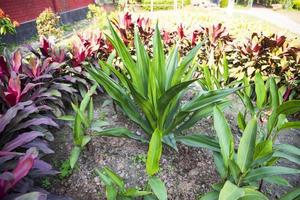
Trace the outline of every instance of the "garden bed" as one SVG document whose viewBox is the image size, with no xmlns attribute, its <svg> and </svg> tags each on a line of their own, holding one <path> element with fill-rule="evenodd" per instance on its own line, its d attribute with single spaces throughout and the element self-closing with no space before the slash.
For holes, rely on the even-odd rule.
<svg viewBox="0 0 300 200">
<path fill-rule="evenodd" d="M 131 139 L 100 137 L 95 136 L 82 155 L 73 173 L 68 177 L 61 179 L 54 177 L 50 180 L 52 186 L 49 191 L 60 195 L 71 197 L 75 200 L 81 200 L 85 199 L 94 200 L 105 199 L 105 193 L 104 186 L 94 172 L 94 168 L 102 168 L 107 165 L 123 178 L 128 186 L 140 186 L 145 185 L 147 177 L 145 169 L 145 164 L 147 149 L 147 145 Z M 177 200 L 189 200 L 196 199 L 200 195 L 210 191 L 212 184 L 216 183 L 219 179 L 214 163 L 211 152 L 205 149 L 193 148 L 179 144 L 178 153 L 168 147 L 164 147 L 161 163 L 161 170 L 158 175 L 165 182 L 168 192 L 168 199 Z M 95 118 L 101 118 L 110 123 L 111 126 L 118 127 L 125 127 L 140 134 L 144 133 L 134 124 L 118 109 L 116 114 L 113 108 L 110 98 L 105 95 L 99 95 L 95 101 L 96 111 Z M 52 145 L 56 153 L 50 157 L 51 161 L 55 163 L 59 163 L 64 160 L 68 159 L 72 145 L 72 130 L 66 125 L 55 134 L 57 139 Z M 243 109 L 242 104 L 237 100 L 236 96 L 230 96 L 235 109 L 229 108 L 225 110 L 226 116 L 231 125 L 235 139 L 239 139 L 241 135 L 238 131 L 236 120 L 237 113 Z M 185 132 L 188 134 L 197 132 L 209 135 L 214 137 L 213 121 L 211 117 L 199 122 L 190 130 Z M 287 132 L 283 132 L 280 141 L 300 146 L 300 138 L 299 131 L 295 130 Z M 270 199 L 275 199 L 283 194 L 291 188 L 287 187 L 275 187 L 268 184 L 268 187 L 264 187 L 265 192 L 269 195 Z M 286 176 L 292 186 L 300 186 L 300 175 L 294 175 L 292 176 Z M 280 162 L 280 165 L 296 168 L 300 167 L 289 162 Z M 108 100 L 110 103 L 102 108 L 103 102 Z"/>
</svg>

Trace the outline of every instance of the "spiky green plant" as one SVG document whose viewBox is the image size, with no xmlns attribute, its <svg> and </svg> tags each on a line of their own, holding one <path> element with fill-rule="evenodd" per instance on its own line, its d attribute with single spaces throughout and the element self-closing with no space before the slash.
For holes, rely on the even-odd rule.
<svg viewBox="0 0 300 200">
<path fill-rule="evenodd" d="M 238 89 L 228 89 L 203 92 L 195 97 L 190 101 L 184 104 L 181 100 L 190 85 L 198 79 L 192 79 L 194 71 L 197 67 L 195 60 L 197 54 L 202 44 L 198 45 L 189 52 L 186 57 L 179 58 L 178 45 L 172 49 L 168 57 L 164 53 L 160 32 L 157 24 L 153 40 L 153 56 L 150 56 L 146 51 L 136 30 L 134 40 L 136 52 L 136 56 L 132 57 L 124 44 L 110 23 L 111 36 L 107 35 L 107 37 L 114 47 L 123 64 L 120 71 L 108 63 L 99 60 L 101 68 L 109 68 L 117 79 L 116 80 L 107 75 L 103 70 L 99 70 L 92 66 L 88 67 L 88 71 L 95 81 L 100 84 L 122 109 L 129 118 L 140 126 L 151 139 L 150 140 L 146 165 L 147 173 L 152 176 L 159 171 L 159 162 L 162 151 L 162 141 L 177 150 L 176 143 L 176 138 L 182 131 L 191 127 L 200 119 L 209 115 L 214 105 L 219 104 L 224 107 L 227 102 L 222 99 Z M 106 136 L 124 136 L 134 138 L 138 138 L 135 134 L 123 129 L 112 129 L 99 133 L 99 135 Z"/>
</svg>

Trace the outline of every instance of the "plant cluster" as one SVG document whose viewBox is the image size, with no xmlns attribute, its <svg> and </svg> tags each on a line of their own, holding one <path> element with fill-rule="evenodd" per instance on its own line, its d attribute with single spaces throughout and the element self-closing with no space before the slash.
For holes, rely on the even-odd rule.
<svg viewBox="0 0 300 200">
<path fill-rule="evenodd" d="M 274 166 L 277 161 L 283 158 L 295 163 L 299 164 L 299 148 L 288 144 L 276 144 L 278 135 L 282 129 L 299 127 L 299 122 L 288 122 L 286 116 L 299 111 L 299 101 L 295 100 L 284 102 L 275 82 L 274 78 L 271 78 L 267 85 L 262 79 L 260 74 L 256 72 L 255 83 L 255 88 L 256 102 L 251 101 L 249 95 L 252 92 L 248 89 L 238 92 L 246 108 L 245 114 L 238 113 L 238 123 L 242 136 L 238 143 L 238 147 L 235 148 L 233 136 L 229 126 L 223 114 L 218 107 L 214 107 L 214 127 L 216 131 L 216 141 L 219 145 L 220 149 L 214 150 L 215 146 L 211 146 L 206 148 L 213 150 L 213 154 L 216 168 L 221 178 L 220 182 L 212 186 L 213 191 L 205 195 L 200 199 L 216 199 L 220 198 L 229 199 L 252 198 L 259 199 L 269 199 L 262 193 L 262 186 L 264 182 L 272 184 L 289 186 L 289 182 L 278 175 L 300 173 L 298 169 L 284 167 L 278 166 Z M 296 199 L 299 194 L 292 192 L 289 199 Z M 250 114 L 250 121 L 246 120 L 246 114 Z"/>
<path fill-rule="evenodd" d="M 257 33 L 253 33 L 251 37 L 243 45 L 234 45 L 234 52 L 229 56 L 233 56 L 229 60 L 232 64 L 231 72 L 232 76 L 234 73 L 234 79 L 241 80 L 245 75 L 248 77 L 253 78 L 256 72 L 260 72 L 266 78 L 270 76 L 277 77 L 281 87 L 282 86 L 287 87 L 285 95 L 285 100 L 288 99 L 294 89 L 294 93 L 299 93 L 297 86 L 299 83 L 300 78 L 299 74 L 300 64 L 300 47 L 289 46 L 291 45 L 286 41 L 286 36 L 279 36 L 274 34 L 269 37 Z"/>
<path fill-rule="evenodd" d="M 15 28 L 20 25 L 19 24 L 18 22 L 13 20 L 0 8 L 0 35 L 4 35 L 9 34 L 7 33 L 14 34 L 16 32 Z"/>
<path fill-rule="evenodd" d="M 265 195 L 260 192 L 263 180 L 273 183 L 288 182 L 276 175 L 300 173 L 297 169 L 273 166 L 279 159 L 283 158 L 298 163 L 298 149 L 291 145 L 285 144 L 275 145 L 279 131 L 286 128 L 299 127 L 299 122 L 287 122 L 285 115 L 292 114 L 299 111 L 298 101 L 288 101 L 283 104 L 282 93 L 278 89 L 274 78 L 269 79 L 268 83 L 264 82 L 260 73 L 256 71 L 255 80 L 255 89 L 256 105 L 251 98 L 251 87 L 246 75 L 243 83 L 244 89 L 234 87 L 230 89 L 216 89 L 207 85 L 208 81 L 201 81 L 206 91 L 193 97 L 189 102 L 184 104 L 181 100 L 188 86 L 198 79 L 193 79 L 198 57 L 202 44 L 197 45 L 183 58 L 179 58 L 178 46 L 173 47 L 166 59 L 163 47 L 162 38 L 157 25 L 154 33 L 151 56 L 147 53 L 136 28 L 134 36 L 135 59 L 126 47 L 127 43 L 122 41 L 122 33 L 120 38 L 114 29 L 110 24 L 111 36 L 106 36 L 113 45 L 123 64 L 121 70 L 116 70 L 117 67 L 99 60 L 102 69 L 109 68 L 116 79 L 111 78 L 106 72 L 91 66 L 88 71 L 97 83 L 103 86 L 106 91 L 115 101 L 129 118 L 141 127 L 148 137 L 140 137 L 123 128 L 117 128 L 107 129 L 98 133 L 99 136 L 126 137 L 142 141 L 149 140 L 149 146 L 146 164 L 146 170 L 149 176 L 153 177 L 159 170 L 159 162 L 162 152 L 163 143 L 177 150 L 176 143 L 180 142 L 189 146 L 207 148 L 213 151 L 217 169 L 223 181 L 213 186 L 214 191 L 206 195 L 203 199 L 230 199 L 234 199 L 254 197 L 258 199 L 268 199 Z M 225 107 L 229 103 L 223 98 L 237 91 L 246 108 L 245 114 L 239 113 L 238 124 L 243 133 L 237 151 L 234 147 L 233 137 L 228 124 L 220 109 Z M 214 124 L 216 132 L 216 138 L 198 134 L 183 135 L 182 131 L 191 127 L 202 118 L 210 115 L 213 110 L 214 116 Z M 212 79 L 217 79 L 218 73 L 210 73 Z M 251 119 L 248 123 L 247 118 L 248 111 Z M 258 129 L 258 120 L 262 121 Z M 266 115 L 271 110 L 271 116 Z M 259 180 L 261 185 L 257 186 Z M 267 123 L 262 123 L 267 119 Z"/>
<path fill-rule="evenodd" d="M 62 31 L 60 27 L 59 28 L 60 21 L 59 23 L 60 17 L 53 12 L 51 8 L 47 8 L 37 17 L 36 21 L 37 29 L 39 36 L 48 36 L 46 37 L 53 36 L 58 37 L 62 35 Z"/>
<path fill-rule="evenodd" d="M 0 135 L 1 142 L 0 147 L 1 166 L 0 175 L 0 197 L 3 198 L 9 195 L 19 196 L 20 199 L 24 198 L 37 199 L 45 194 L 35 192 L 22 195 L 21 194 L 25 192 L 30 192 L 33 186 L 32 178 L 50 174 L 56 174 L 51 165 L 46 162 L 42 159 L 45 155 L 55 153 L 48 147 L 48 143 L 54 140 L 50 130 L 54 128 L 58 128 L 55 118 L 65 112 L 65 107 L 74 99 L 82 98 L 80 93 L 85 93 L 89 85 L 86 81 L 87 77 L 77 77 L 69 55 L 62 49 L 57 47 L 45 37 L 41 37 L 40 47 L 36 50 L 31 47 L 28 47 L 33 54 L 25 57 L 17 50 L 11 54 L 7 53 L 0 57 Z M 81 88 L 77 88 L 78 82 L 85 86 Z"/>
<path fill-rule="evenodd" d="M 107 11 L 102 7 L 96 4 L 89 4 L 88 7 L 88 12 L 86 16 L 87 19 L 92 20 L 96 23 L 98 28 L 103 29 L 106 27 L 106 22 L 107 18 L 114 18 L 116 15 L 116 13 L 112 11 L 111 12 Z"/>
<path fill-rule="evenodd" d="M 279 160 L 283 158 L 299 164 L 299 149 L 291 145 L 274 143 L 281 130 L 287 128 L 299 128 L 300 122 L 289 122 L 285 116 L 299 112 L 299 100 L 288 100 L 292 93 L 280 86 L 285 86 L 292 90 L 286 83 L 292 80 L 298 81 L 299 48 L 289 46 L 284 37 L 273 36 L 269 37 L 254 34 L 250 43 L 238 46 L 232 43 L 233 39 L 221 24 L 193 31 L 190 38 L 181 24 L 175 32 L 160 31 L 157 25 L 154 30 L 147 19 L 139 18 L 135 24 L 128 12 L 121 22 L 115 20 L 108 24 L 111 34 L 104 35 L 100 32 L 89 32 L 78 34 L 69 49 L 58 48 L 52 41 L 42 36 L 39 49 L 28 47 L 33 54 L 25 57 L 18 50 L 10 55 L 0 56 L 0 155 L 1 159 L 0 178 L 0 198 L 14 193 L 29 192 L 32 184 L 30 177 L 56 173 L 49 164 L 42 160 L 43 156 L 53 152 L 47 145 L 53 138 L 50 129 L 59 127 L 54 119 L 58 117 L 72 122 L 74 144 L 68 164 L 73 169 L 83 149 L 87 146 L 93 135 L 115 137 L 127 137 L 149 144 L 146 162 L 146 171 L 148 175 L 148 185 L 143 189 L 125 187 L 124 181 L 110 169 L 96 170 L 106 187 L 107 199 L 128 199 L 143 195 L 147 199 L 167 200 L 166 190 L 161 180 L 155 176 L 159 171 L 160 161 L 164 144 L 176 150 L 178 142 L 189 146 L 207 148 L 213 151 L 216 166 L 221 178 L 220 183 L 213 186 L 213 191 L 203 199 L 229 199 L 249 198 L 266 199 L 260 190 L 263 182 L 287 183 L 277 175 L 299 173 L 299 170 L 276 166 L 272 166 Z M 117 127 L 101 130 L 107 123 L 94 119 L 94 108 L 92 96 L 98 87 L 102 87 L 127 116 L 147 134 L 140 136 L 123 127 Z M 237 148 L 234 147 L 233 135 L 221 111 L 230 103 L 225 97 L 236 92 L 245 106 L 245 112 L 238 115 L 238 125 L 243 134 Z M 186 135 L 183 131 L 187 130 L 200 120 L 213 114 L 216 138 L 194 133 Z M 189 96 L 187 92 L 194 83 L 200 83 L 202 91 Z M 19 197 L 23 199 L 37 199 L 45 194 L 32 192 Z M 75 115 L 64 115 L 65 107 L 71 103 Z M 241 66 L 245 66 L 239 71 L 242 75 L 237 76 L 232 72 Z M 281 76 L 289 69 L 288 79 L 283 80 Z M 289 195 L 300 195 L 297 190 Z M 68 165 L 65 171 L 69 173 Z"/>
<path fill-rule="evenodd" d="M 16 32 L 16 27 L 20 25 L 19 24 L 17 21 L 13 21 L 0 7 L 0 37 L 7 34 L 15 34 Z M 1 53 L 6 45 L 4 43 L 0 42 L 0 51 Z"/>
<path fill-rule="evenodd" d="M 106 190 L 106 198 L 109 200 L 123 199 L 126 200 L 135 199 L 140 197 L 144 197 L 144 199 L 152 199 L 167 200 L 167 191 L 163 183 L 159 178 L 155 177 L 153 177 L 149 178 L 148 183 L 144 190 L 142 190 L 136 187 L 127 188 L 126 189 L 124 180 L 109 168 L 105 167 L 101 170 L 95 169 L 96 173 L 103 182 L 105 184 Z"/>
<path fill-rule="evenodd" d="M 176 31 L 170 32 L 163 29 L 162 33 L 164 52 L 168 52 L 174 44 L 179 44 L 179 51 L 180 55 L 185 55 L 197 44 L 202 43 L 201 51 L 198 55 L 198 60 L 199 66 L 195 77 L 202 76 L 207 68 L 219 78 L 224 72 L 224 61 L 228 67 L 228 77 L 227 84 L 237 80 L 241 80 L 246 75 L 253 79 L 255 72 L 261 72 L 264 77 L 271 76 L 277 77 L 277 83 L 279 80 L 279 86 L 284 86 L 286 91 L 285 95 L 287 99 L 297 98 L 299 95 L 299 89 L 297 85 L 300 79 L 299 75 L 300 69 L 300 47 L 291 45 L 285 36 L 281 36 L 274 34 L 267 36 L 262 34 L 253 33 L 251 37 L 242 43 L 236 41 L 228 32 L 226 28 L 221 24 L 214 25 L 211 27 L 202 27 L 193 31 L 192 34 L 188 34 L 181 23 Z M 139 18 L 134 22 L 130 14 L 126 13 L 123 18 L 119 23 L 113 21 L 121 36 L 123 41 L 130 50 L 131 54 L 135 54 L 134 41 L 134 26 L 138 27 L 141 38 L 145 45 L 146 51 L 150 53 L 151 58 L 152 54 L 151 38 L 153 38 L 154 30 L 151 26 L 149 19 Z"/>
</svg>

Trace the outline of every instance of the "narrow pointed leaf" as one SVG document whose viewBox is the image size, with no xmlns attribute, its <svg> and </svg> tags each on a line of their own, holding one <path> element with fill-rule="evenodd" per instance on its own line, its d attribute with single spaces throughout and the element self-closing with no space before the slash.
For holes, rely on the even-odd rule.
<svg viewBox="0 0 300 200">
<path fill-rule="evenodd" d="M 256 118 L 253 118 L 247 125 L 245 129 L 239 145 L 237 157 L 237 163 L 239 166 L 242 172 L 246 172 L 251 165 L 253 160 L 255 148 L 256 139 L 257 127 L 257 122 Z"/>
<path fill-rule="evenodd" d="M 160 130 L 156 129 L 152 135 L 149 146 L 147 157 L 146 166 L 146 170 L 148 174 L 149 175 L 151 176 L 155 174 L 159 171 L 159 165 L 160 159 L 162 152 L 162 133 Z"/>
</svg>

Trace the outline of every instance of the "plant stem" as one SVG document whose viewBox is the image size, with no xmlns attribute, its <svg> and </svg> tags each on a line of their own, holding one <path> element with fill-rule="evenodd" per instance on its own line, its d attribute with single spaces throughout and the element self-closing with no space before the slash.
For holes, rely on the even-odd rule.
<svg viewBox="0 0 300 200">
<path fill-rule="evenodd" d="M 263 179 L 261 179 L 259 187 L 259 191 L 261 192 L 263 184 Z"/>
</svg>

